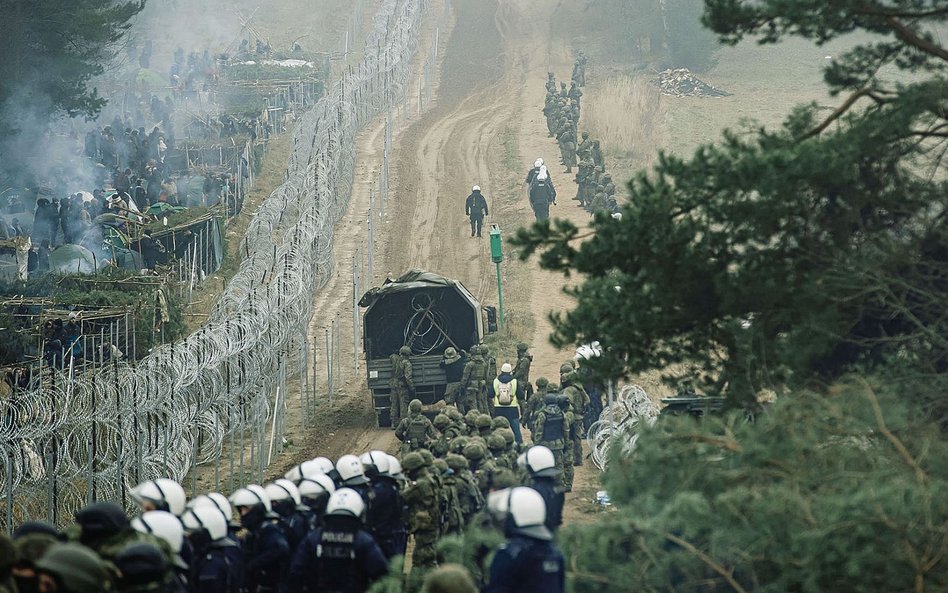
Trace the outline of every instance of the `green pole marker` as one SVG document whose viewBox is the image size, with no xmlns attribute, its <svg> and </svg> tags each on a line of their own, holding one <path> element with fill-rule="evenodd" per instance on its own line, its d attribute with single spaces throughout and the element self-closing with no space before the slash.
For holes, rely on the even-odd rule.
<svg viewBox="0 0 948 593">
<path fill-rule="evenodd" d="M 501 233 L 498 224 L 491 224 L 490 235 L 491 260 L 495 263 L 497 276 L 498 300 L 499 328 L 503 330 L 504 324 L 504 316 L 502 283 L 500 265 L 503 260 Z"/>
</svg>

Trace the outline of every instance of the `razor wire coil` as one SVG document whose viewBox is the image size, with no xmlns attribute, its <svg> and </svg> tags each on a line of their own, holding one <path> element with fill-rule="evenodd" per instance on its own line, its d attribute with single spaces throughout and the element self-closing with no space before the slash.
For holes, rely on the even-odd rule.
<svg viewBox="0 0 948 593">
<path fill-rule="evenodd" d="M 639 436 L 639 430 L 644 423 L 652 424 L 659 415 L 660 409 L 649 397 L 645 390 L 637 385 L 624 385 L 619 390 L 611 405 L 604 408 L 598 420 L 591 425 L 587 431 L 587 441 L 590 447 L 592 461 L 600 470 L 604 470 L 608 461 L 611 447 L 620 446 L 623 455 L 631 455 Z"/>
</svg>

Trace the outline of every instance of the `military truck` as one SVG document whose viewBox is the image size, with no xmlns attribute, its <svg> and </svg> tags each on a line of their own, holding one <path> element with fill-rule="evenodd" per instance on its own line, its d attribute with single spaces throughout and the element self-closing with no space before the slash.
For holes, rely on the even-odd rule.
<svg viewBox="0 0 948 593">
<path fill-rule="evenodd" d="M 363 346 L 366 364 L 368 386 L 372 395 L 379 427 L 391 426 L 390 410 L 392 389 L 393 357 L 404 344 L 410 348 L 416 397 L 428 407 L 443 399 L 446 385 L 445 375 L 440 365 L 446 348 L 453 347 L 460 353 L 470 351 L 471 347 L 481 342 L 487 330 L 496 329 L 496 311 L 491 307 L 482 307 L 476 298 L 458 281 L 428 271 L 412 270 L 393 280 L 388 280 L 381 286 L 373 288 L 363 295 L 359 303 L 365 310 L 363 317 Z"/>
</svg>

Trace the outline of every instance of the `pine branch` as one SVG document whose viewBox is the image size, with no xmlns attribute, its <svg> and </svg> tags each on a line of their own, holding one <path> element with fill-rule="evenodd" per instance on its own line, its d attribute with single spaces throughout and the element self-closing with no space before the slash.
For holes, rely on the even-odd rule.
<svg viewBox="0 0 948 593">
<path fill-rule="evenodd" d="M 898 38 L 904 42 L 926 53 L 939 58 L 944 61 L 948 62 L 948 50 L 922 37 L 910 27 L 898 19 L 893 17 L 888 17 L 884 20 L 893 30 Z"/>
<path fill-rule="evenodd" d="M 681 538 L 670 533 L 665 533 L 664 537 L 679 546 L 691 553 L 704 563 L 710 568 L 723 577 L 734 590 L 739 593 L 748 593 L 733 577 L 730 572 L 705 553 L 696 548 L 693 544 Z"/>
<path fill-rule="evenodd" d="M 870 385 L 864 378 L 860 378 L 860 382 L 865 386 L 865 394 L 872 407 L 877 424 L 879 430 L 895 449 L 905 462 L 908 465 L 914 470 L 918 481 L 922 484 L 927 484 L 929 480 L 927 475 L 903 443 L 888 427 L 885 421 L 878 399 Z"/>
</svg>

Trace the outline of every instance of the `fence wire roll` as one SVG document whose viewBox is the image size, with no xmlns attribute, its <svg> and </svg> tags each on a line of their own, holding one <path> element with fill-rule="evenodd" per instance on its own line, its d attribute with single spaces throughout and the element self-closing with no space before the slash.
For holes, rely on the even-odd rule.
<svg viewBox="0 0 948 593">
<path fill-rule="evenodd" d="M 218 472 L 229 474 L 229 487 L 235 487 L 234 473 L 248 468 L 259 475 L 281 445 L 286 406 L 285 379 L 307 362 L 305 330 L 313 314 L 313 294 L 325 286 L 333 272 L 333 226 L 346 210 L 353 182 L 356 134 L 371 118 L 390 109 L 406 96 L 427 0 L 383 0 L 368 37 L 362 62 L 348 68 L 342 79 L 299 120 L 284 183 L 270 194 L 253 219 L 240 246 L 241 266 L 220 296 L 205 325 L 182 341 L 161 346 L 132 366 L 120 362 L 83 374 L 45 368 L 38 389 L 14 392 L 0 402 L 0 495 L 7 502 L 0 523 L 7 531 L 26 519 L 46 518 L 55 522 L 70 521 L 75 510 L 93 500 L 110 500 L 128 504 L 127 490 L 142 480 L 166 476 L 182 481 L 195 465 L 215 463 L 215 488 L 224 486 Z M 230 452 L 230 463 L 221 467 L 224 448 Z"/>
<path fill-rule="evenodd" d="M 608 461 L 611 447 L 620 446 L 622 455 L 630 455 L 635 447 L 639 434 L 639 430 L 643 423 L 652 424 L 659 415 L 660 409 L 649 397 L 643 388 L 637 385 L 624 385 L 619 390 L 611 406 L 605 407 L 598 420 L 591 425 L 587 431 L 587 441 L 590 447 L 592 461 L 600 470 L 604 470 Z"/>
</svg>

